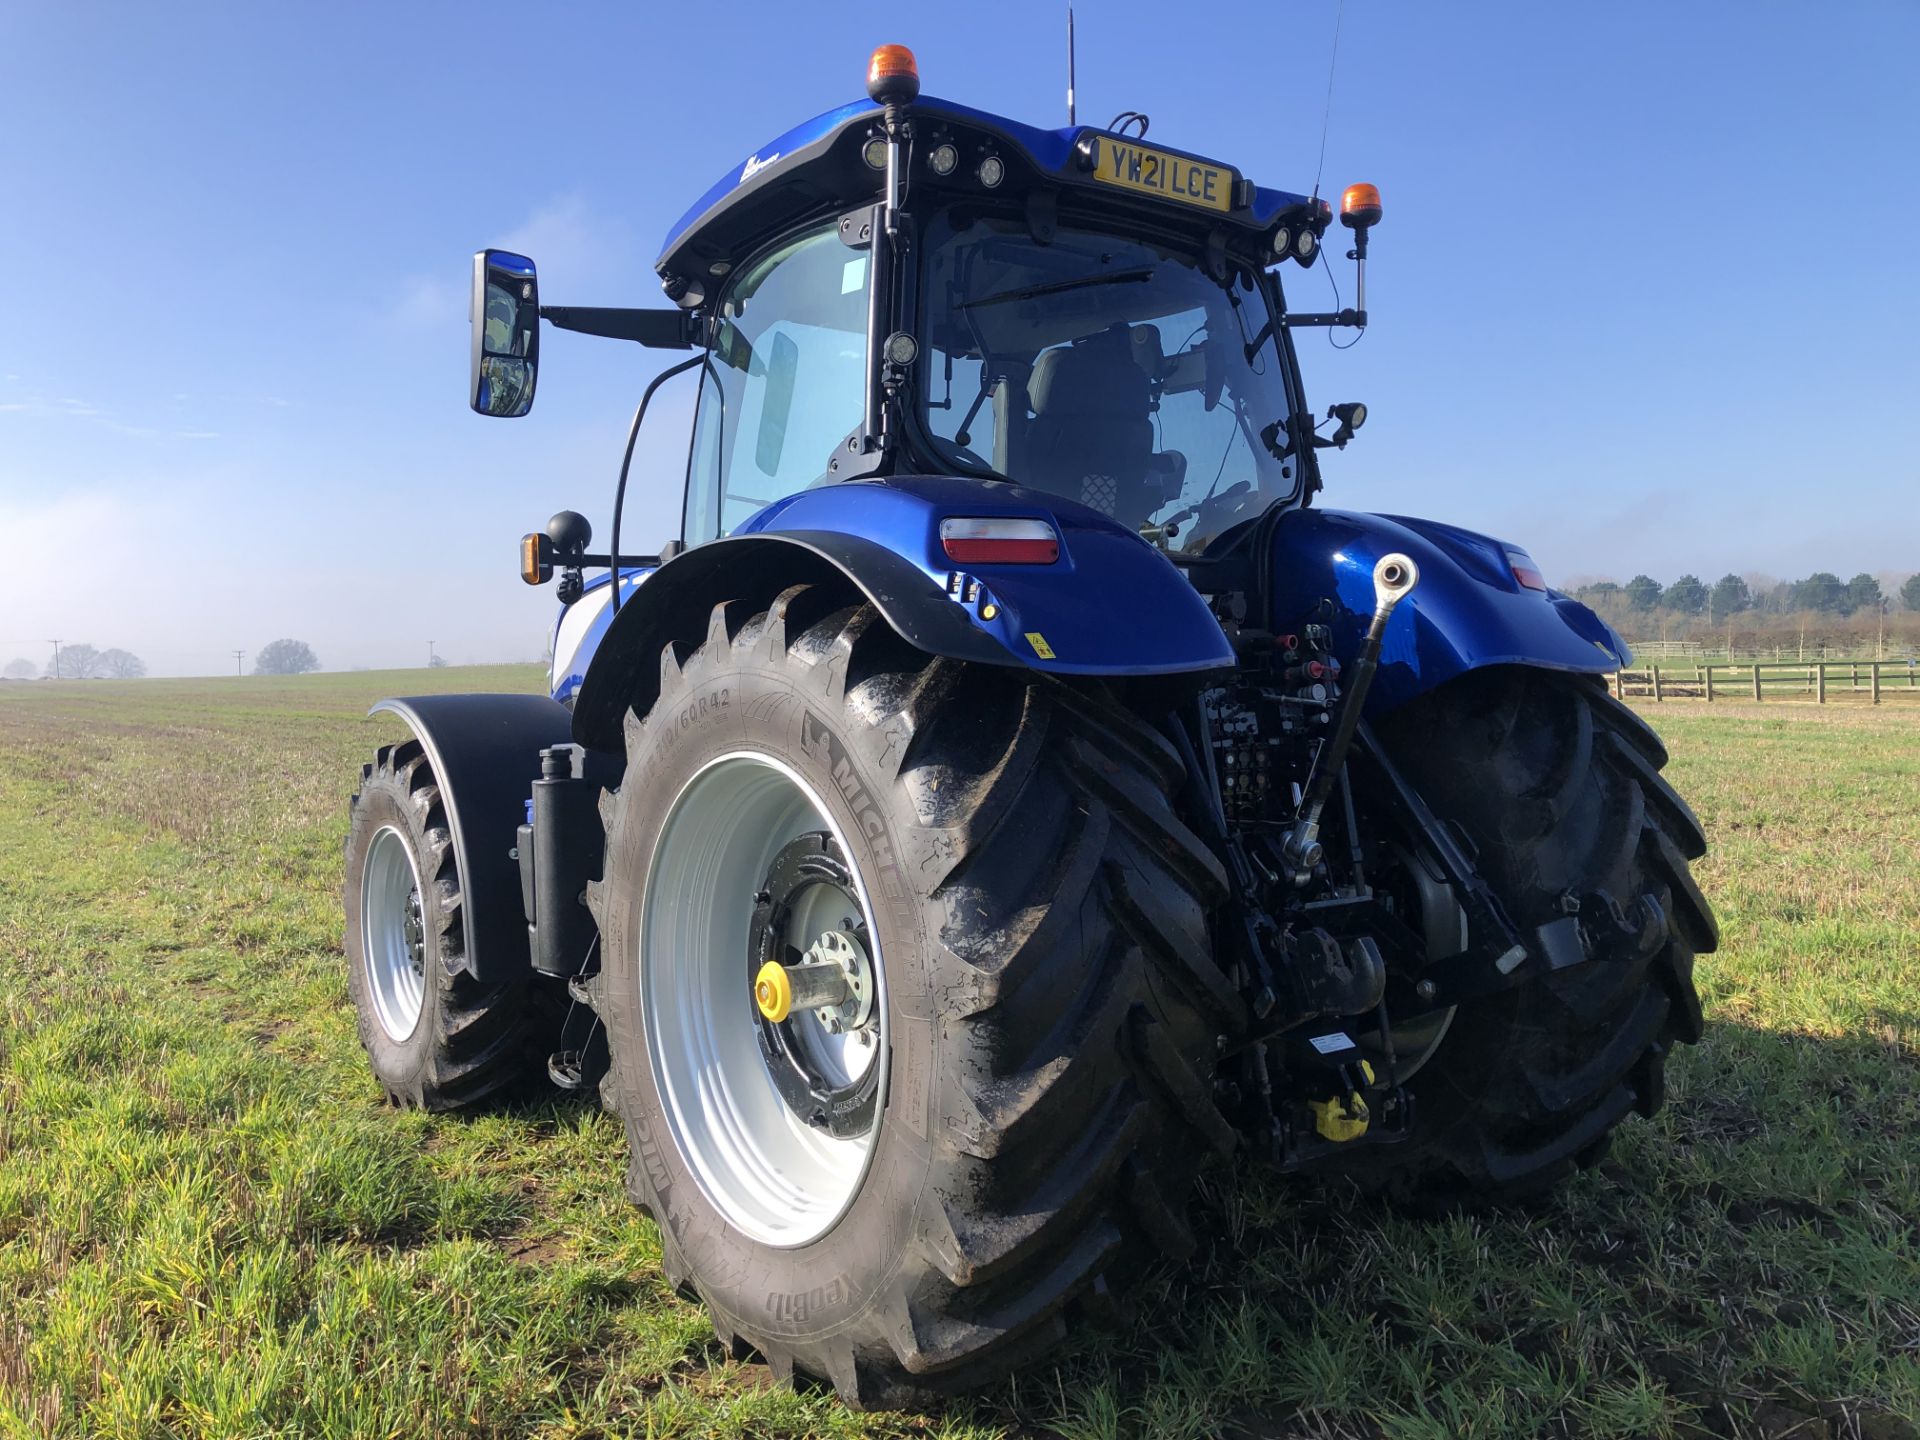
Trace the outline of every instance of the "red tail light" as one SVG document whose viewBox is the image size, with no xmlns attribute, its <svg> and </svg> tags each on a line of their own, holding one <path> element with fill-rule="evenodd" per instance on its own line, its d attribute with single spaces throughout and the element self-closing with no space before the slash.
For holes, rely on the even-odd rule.
<svg viewBox="0 0 1920 1440">
<path fill-rule="evenodd" d="M 1523 587 L 1545 593 L 1548 587 L 1540 570 L 1527 552 L 1509 547 L 1505 552 L 1513 578 Z"/>
<path fill-rule="evenodd" d="M 1050 523 L 1041 519 L 998 517 L 945 518 L 940 525 L 941 542 L 947 557 L 955 563 L 1050 564 L 1058 560 L 1060 547 L 1058 534 Z"/>
</svg>

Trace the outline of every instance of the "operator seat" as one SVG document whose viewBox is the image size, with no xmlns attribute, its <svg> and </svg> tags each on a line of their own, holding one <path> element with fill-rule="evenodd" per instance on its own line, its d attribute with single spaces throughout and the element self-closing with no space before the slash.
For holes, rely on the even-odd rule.
<svg viewBox="0 0 1920 1440">
<path fill-rule="evenodd" d="M 1131 326 L 1122 323 L 1040 354 L 1027 387 L 1033 415 L 1027 445 L 1026 483 L 1097 508 L 1130 528 L 1137 528 L 1165 503 L 1162 466 L 1155 462 L 1149 368 L 1157 368 L 1160 347 L 1157 329 L 1151 325 Z"/>
</svg>

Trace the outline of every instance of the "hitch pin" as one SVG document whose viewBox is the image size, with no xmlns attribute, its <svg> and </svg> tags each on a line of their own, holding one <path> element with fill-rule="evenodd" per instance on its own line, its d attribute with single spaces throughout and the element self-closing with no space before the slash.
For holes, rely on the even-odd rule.
<svg viewBox="0 0 1920 1440">
<path fill-rule="evenodd" d="M 1295 872 L 1295 883 L 1304 883 L 1323 856 L 1318 834 L 1321 815 L 1341 771 L 1377 667 L 1386 625 L 1396 606 L 1414 589 L 1420 575 L 1411 557 L 1394 551 L 1379 558 L 1373 570 L 1376 607 L 1353 671 L 1351 683 L 1338 698 L 1339 711 L 1332 735 L 1320 757 L 1305 798 L 1283 846 L 1284 856 Z"/>
</svg>

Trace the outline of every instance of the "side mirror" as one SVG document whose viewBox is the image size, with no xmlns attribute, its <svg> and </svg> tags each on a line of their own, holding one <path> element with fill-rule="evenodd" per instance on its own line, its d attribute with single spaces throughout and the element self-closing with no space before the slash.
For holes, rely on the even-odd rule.
<svg viewBox="0 0 1920 1440">
<path fill-rule="evenodd" d="M 533 260 L 502 250 L 482 250 L 474 255 L 470 309 L 471 337 L 470 406 L 482 415 L 511 418 L 526 415 L 532 406 L 537 376 L 539 310 L 536 269 Z"/>
</svg>

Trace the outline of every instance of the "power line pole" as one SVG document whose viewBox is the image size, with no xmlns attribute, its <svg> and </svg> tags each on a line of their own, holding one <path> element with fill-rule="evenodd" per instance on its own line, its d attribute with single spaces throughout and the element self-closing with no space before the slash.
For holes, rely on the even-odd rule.
<svg viewBox="0 0 1920 1440">
<path fill-rule="evenodd" d="M 236 676 L 241 676 L 243 672 L 241 663 L 246 652 L 241 649 L 234 649 L 233 653 L 236 663 Z"/>
<path fill-rule="evenodd" d="M 49 642 L 53 648 L 53 669 L 52 676 L 56 679 L 60 678 L 59 663 L 59 648 L 62 642 L 56 639 Z"/>
<path fill-rule="evenodd" d="M 433 668 L 434 658 L 434 651 L 435 641 L 430 639 L 428 643 L 429 647 L 429 668 Z"/>
</svg>

